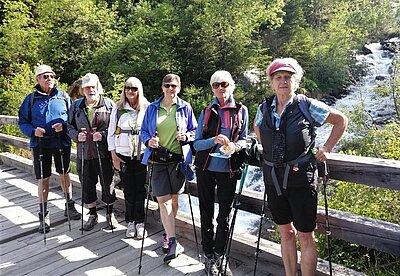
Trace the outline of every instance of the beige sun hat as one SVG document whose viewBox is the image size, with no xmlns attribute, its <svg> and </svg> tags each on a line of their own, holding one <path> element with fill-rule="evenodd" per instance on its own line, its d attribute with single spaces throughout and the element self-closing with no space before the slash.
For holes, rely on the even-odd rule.
<svg viewBox="0 0 400 276">
<path fill-rule="evenodd" d="M 38 65 L 38 66 L 35 72 L 35 78 L 40 75 L 46 73 L 52 73 L 54 76 L 55 74 L 51 67 L 47 65 L 43 64 L 42 65 Z"/>
</svg>

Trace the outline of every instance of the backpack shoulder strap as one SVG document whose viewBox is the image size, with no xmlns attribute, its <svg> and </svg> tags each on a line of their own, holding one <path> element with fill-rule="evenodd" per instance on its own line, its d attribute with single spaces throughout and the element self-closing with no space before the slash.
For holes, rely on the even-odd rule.
<svg viewBox="0 0 400 276">
<path fill-rule="evenodd" d="M 309 106 L 310 108 L 311 101 L 309 98 L 302 94 L 298 94 L 297 97 L 299 105 L 299 108 L 301 112 L 306 119 L 311 125 L 313 128 L 314 126 L 314 121 L 309 110 Z"/>
<path fill-rule="evenodd" d="M 203 109 L 204 114 L 203 119 L 203 133 L 207 131 L 209 119 L 210 119 L 211 113 L 212 111 L 215 112 L 215 110 L 213 110 L 213 105 L 214 104 L 210 103 Z"/>
</svg>

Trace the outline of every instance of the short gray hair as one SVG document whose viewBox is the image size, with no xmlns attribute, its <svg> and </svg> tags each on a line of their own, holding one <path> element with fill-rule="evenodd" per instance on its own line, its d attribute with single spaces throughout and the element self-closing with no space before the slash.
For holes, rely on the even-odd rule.
<svg viewBox="0 0 400 276">
<path fill-rule="evenodd" d="M 230 85 L 227 87 L 227 91 L 231 94 L 232 94 L 235 88 L 235 83 L 231 75 L 228 71 L 223 70 L 219 70 L 215 72 L 214 72 L 210 79 L 210 85 L 213 86 L 211 85 L 215 82 L 227 81 Z"/>
</svg>

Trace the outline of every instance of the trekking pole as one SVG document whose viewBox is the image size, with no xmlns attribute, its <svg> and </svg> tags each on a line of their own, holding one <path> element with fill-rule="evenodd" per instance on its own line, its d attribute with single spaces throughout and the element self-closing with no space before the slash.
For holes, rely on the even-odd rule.
<svg viewBox="0 0 400 276">
<path fill-rule="evenodd" d="M 197 252 L 199 260 L 200 264 L 201 262 L 201 256 L 199 248 L 198 243 L 197 233 L 195 223 L 191 198 L 190 187 L 188 184 L 187 179 L 187 165 L 185 162 L 183 154 L 183 146 L 181 141 L 180 143 L 182 154 L 182 163 L 184 167 L 184 177 L 185 187 L 187 191 L 189 204 L 193 227 L 195 240 Z M 178 130 L 179 132 L 179 127 Z"/>
<path fill-rule="evenodd" d="M 46 232 L 45 213 L 46 213 L 45 208 L 45 193 L 43 185 L 43 161 L 42 142 L 41 137 L 37 137 L 39 146 L 39 159 L 40 179 L 40 184 L 42 191 L 42 222 L 40 223 L 43 223 L 43 235 L 44 233 L 43 239 L 45 246 L 46 244 Z"/>
<path fill-rule="evenodd" d="M 105 187 L 103 171 L 101 159 L 98 142 L 96 141 L 95 140 L 95 144 L 96 146 L 98 159 L 100 170 L 100 180 L 102 188 L 102 191 L 105 192 L 105 193 L 107 197 L 110 196 L 110 192 L 108 188 Z M 111 217 L 111 213 L 110 216 L 110 225 L 112 233 L 113 233 L 113 226 Z M 106 203 L 107 209 L 108 212 L 109 210 L 109 206 L 108 199 Z M 96 132 L 97 128 L 95 127 L 91 129 L 93 129 L 93 133 Z"/>
<path fill-rule="evenodd" d="M 81 220 L 81 234 L 83 235 L 84 228 L 83 224 L 84 206 L 83 197 L 84 199 L 84 149 L 85 141 L 81 142 L 82 147 L 81 166 L 81 215 L 82 213 Z M 86 132 L 86 128 L 81 128 L 81 132 Z"/>
<path fill-rule="evenodd" d="M 328 205 L 327 194 L 328 174 L 328 168 L 326 162 L 324 161 L 325 162 L 321 162 L 321 166 L 323 185 L 324 202 L 325 206 L 325 231 L 327 238 L 327 244 L 328 256 L 329 266 L 330 276 L 334 275 L 333 274 L 332 268 L 331 251 L 331 234 L 329 220 Z"/>
<path fill-rule="evenodd" d="M 147 197 L 145 213 L 144 224 L 144 228 L 143 232 L 142 239 L 141 247 L 139 264 L 138 269 L 138 274 L 140 274 L 142 266 L 142 262 L 143 252 L 144 246 L 145 232 L 147 225 L 147 221 L 149 205 L 150 195 L 151 186 L 153 169 L 154 164 L 152 156 L 155 154 L 151 154 L 151 158 L 150 162 L 151 162 L 149 170 L 148 179 L 147 194 L 146 198 Z M 158 133 L 154 134 L 157 135 L 157 134 Z M 154 151 L 154 150 L 155 149 L 151 150 Z"/>
<path fill-rule="evenodd" d="M 226 275 L 226 272 L 230 256 L 230 251 L 232 242 L 235 223 L 240 204 L 240 200 L 244 184 L 248 169 L 248 163 L 246 162 L 241 176 L 239 190 L 237 195 L 233 203 L 234 212 L 228 234 L 228 238 L 225 244 L 224 252 L 222 256 L 221 263 L 222 266 L 224 258 L 226 258 L 226 260 L 222 275 Z M 219 275 L 221 272 L 220 270 Z"/>
<path fill-rule="evenodd" d="M 260 251 L 259 248 L 261 236 L 263 219 L 264 219 L 265 215 L 265 211 L 266 193 L 266 187 L 264 187 L 264 191 L 262 208 L 261 210 L 259 226 L 258 233 L 257 245 L 255 255 L 255 260 L 254 271 L 253 275 L 255 276 L 256 274 L 257 267 L 259 254 Z"/>
<path fill-rule="evenodd" d="M 67 193 L 67 189 L 65 175 L 64 156 L 64 152 L 62 146 L 61 137 L 59 132 L 57 132 L 57 134 L 59 142 L 59 150 L 61 159 L 62 173 L 61 182 L 65 190 L 64 195 L 65 200 L 66 204 L 66 208 L 68 221 L 69 231 L 71 231 L 71 226 L 70 217 L 68 200 Z"/>
</svg>

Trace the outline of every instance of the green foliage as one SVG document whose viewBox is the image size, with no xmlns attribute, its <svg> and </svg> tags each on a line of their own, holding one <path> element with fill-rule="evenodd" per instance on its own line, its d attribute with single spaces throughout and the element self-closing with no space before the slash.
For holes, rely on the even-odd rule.
<svg viewBox="0 0 400 276">
<path fill-rule="evenodd" d="M 7 76 L 4 75 L 0 76 L 0 114 L 17 115 L 18 110 L 20 105 L 27 94 L 33 92 L 34 80 L 34 75 L 31 69 L 27 63 L 23 62 L 19 65 L 17 64 L 13 64 L 9 67 L 13 69 Z"/>
</svg>

